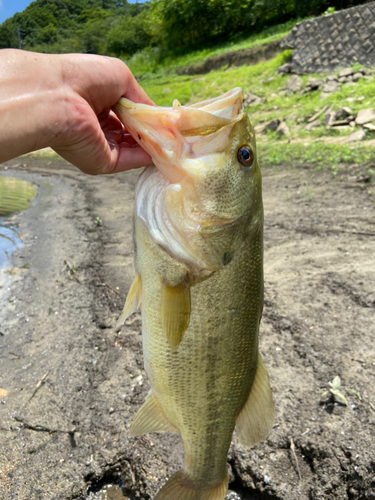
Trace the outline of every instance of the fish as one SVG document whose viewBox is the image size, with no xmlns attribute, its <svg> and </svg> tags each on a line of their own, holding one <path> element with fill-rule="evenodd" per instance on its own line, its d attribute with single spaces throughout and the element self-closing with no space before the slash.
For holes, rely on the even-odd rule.
<svg viewBox="0 0 375 500">
<path fill-rule="evenodd" d="M 228 487 L 227 456 L 234 430 L 243 446 L 253 446 L 267 437 L 273 426 L 275 409 L 268 374 L 259 351 L 259 328 L 263 307 L 263 213 L 261 173 L 258 162 L 254 129 L 243 107 L 243 90 L 237 87 L 220 96 L 184 107 L 176 98 L 171 108 L 135 103 L 122 97 L 113 109 L 132 136 L 151 156 L 154 164 L 144 169 L 136 185 L 133 225 L 136 276 L 131 286 L 118 325 L 141 306 L 144 366 L 152 389 L 131 424 L 130 435 L 134 437 L 153 432 L 179 432 L 183 444 L 185 459 L 184 466 L 168 480 L 156 496 L 156 500 L 224 500 Z"/>
</svg>

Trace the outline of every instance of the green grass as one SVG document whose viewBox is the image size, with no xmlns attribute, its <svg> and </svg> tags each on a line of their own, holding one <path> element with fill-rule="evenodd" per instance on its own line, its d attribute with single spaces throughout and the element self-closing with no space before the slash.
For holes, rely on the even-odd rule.
<svg viewBox="0 0 375 500">
<path fill-rule="evenodd" d="M 318 169 L 325 170 L 329 169 L 336 176 L 340 165 L 349 164 L 358 164 L 370 166 L 375 163 L 375 148 L 361 144 L 352 145 L 344 144 L 325 144 L 321 142 L 301 143 L 288 143 L 277 141 L 269 141 L 258 146 L 258 153 L 261 166 L 262 165 L 299 164 L 308 164 L 316 166 Z"/>
<path fill-rule="evenodd" d="M 174 98 L 177 98 L 183 104 L 187 104 L 216 96 L 229 90 L 236 86 L 240 86 L 246 91 L 250 91 L 256 94 L 256 90 L 263 90 L 264 85 L 261 83 L 261 79 L 273 76 L 277 73 L 277 68 L 284 63 L 289 54 L 289 52 L 281 53 L 273 60 L 262 62 L 253 66 L 244 65 L 239 67 L 230 68 L 213 71 L 203 76 L 198 75 L 194 76 L 180 76 L 173 73 L 160 72 L 155 74 L 146 74 L 140 81 L 141 85 L 154 101 L 156 103 L 161 106 L 171 106 Z M 277 77 L 281 82 L 281 77 Z"/>
<path fill-rule="evenodd" d="M 286 36 L 298 20 L 290 20 L 288 22 L 268 28 L 259 33 L 254 33 L 247 36 L 242 36 L 214 46 L 192 51 L 186 54 L 175 56 L 164 54 L 157 49 L 150 48 L 137 53 L 133 56 L 125 61 L 133 73 L 138 76 L 144 75 L 150 73 L 170 71 L 202 62 L 208 58 L 225 53 L 253 47 L 257 45 L 268 43 L 273 41 L 280 40 Z"/>
</svg>

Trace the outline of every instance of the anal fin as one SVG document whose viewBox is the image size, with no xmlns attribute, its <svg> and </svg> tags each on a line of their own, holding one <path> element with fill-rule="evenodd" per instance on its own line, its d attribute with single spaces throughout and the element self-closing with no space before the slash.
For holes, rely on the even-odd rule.
<svg viewBox="0 0 375 500">
<path fill-rule="evenodd" d="M 259 352 L 257 369 L 254 381 L 248 399 L 237 418 L 235 427 L 237 435 L 241 443 L 246 446 L 253 446 L 267 437 L 273 426 L 275 410 L 267 371 Z"/>
<path fill-rule="evenodd" d="M 163 283 L 162 287 L 161 302 L 161 318 L 162 328 L 166 336 L 169 343 L 172 348 L 177 348 L 182 340 L 184 334 L 190 322 L 191 301 L 190 290 L 190 285 L 185 283 L 181 283 L 175 286 Z"/>
<path fill-rule="evenodd" d="M 153 392 L 151 391 L 146 398 L 146 400 L 138 411 L 134 419 L 130 428 L 130 435 L 133 437 L 153 432 L 169 432 L 176 433 L 179 431 L 168 420 L 164 413 L 158 400 Z"/>
<path fill-rule="evenodd" d="M 141 302 L 141 297 L 142 287 L 141 278 L 139 274 L 137 273 L 130 287 L 125 303 L 123 310 L 117 322 L 116 327 L 121 326 L 129 316 L 133 314 L 138 308 Z"/>
</svg>

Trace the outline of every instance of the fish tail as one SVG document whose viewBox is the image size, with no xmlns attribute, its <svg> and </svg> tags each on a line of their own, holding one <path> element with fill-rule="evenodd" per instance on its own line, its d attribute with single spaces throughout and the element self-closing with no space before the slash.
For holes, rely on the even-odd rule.
<svg viewBox="0 0 375 500">
<path fill-rule="evenodd" d="M 200 485 L 195 484 L 186 477 L 183 470 L 180 470 L 170 478 L 158 494 L 155 500 L 224 500 L 228 489 L 228 476 L 221 482 L 212 486 L 205 488 Z"/>
</svg>

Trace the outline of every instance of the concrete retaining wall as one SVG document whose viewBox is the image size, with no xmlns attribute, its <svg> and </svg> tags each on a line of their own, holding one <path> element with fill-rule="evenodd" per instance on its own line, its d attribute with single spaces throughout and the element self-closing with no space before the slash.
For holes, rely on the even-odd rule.
<svg viewBox="0 0 375 500">
<path fill-rule="evenodd" d="M 319 73 L 332 71 L 358 63 L 367 67 L 375 67 L 375 2 L 362 5 L 329 15 L 298 23 L 281 43 L 281 47 L 294 49 L 293 51 L 290 71 L 297 74 L 310 73 Z"/>
</svg>

